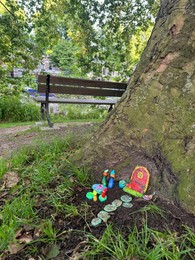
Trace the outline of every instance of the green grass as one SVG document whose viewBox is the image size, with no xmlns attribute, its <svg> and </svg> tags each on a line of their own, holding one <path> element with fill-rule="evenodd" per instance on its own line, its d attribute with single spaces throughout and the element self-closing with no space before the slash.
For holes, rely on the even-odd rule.
<svg viewBox="0 0 195 260">
<path fill-rule="evenodd" d="M 45 220 L 40 217 L 40 214 L 43 206 L 53 209 L 53 213 L 58 212 L 63 213 L 65 218 L 79 215 L 77 207 L 68 202 L 73 192 L 73 186 L 80 184 L 87 185 L 87 173 L 84 169 L 76 167 L 67 159 L 72 151 L 78 147 L 72 147 L 72 140 L 69 135 L 66 140 L 56 139 L 50 144 L 39 143 L 36 147 L 31 148 L 29 147 L 21 150 L 17 153 L 8 161 L 0 160 L 0 174 L 1 178 L 7 171 L 14 171 L 18 173 L 20 180 L 13 188 L 7 191 L 8 193 L 3 203 L 0 204 L 0 220 L 1 224 L 0 229 L 0 241 L 4 241 L 0 245 L 0 252 L 9 248 L 9 244 L 14 241 L 14 236 L 18 229 L 22 228 L 26 224 L 33 227 L 41 228 L 41 237 L 36 241 L 44 241 L 45 244 L 56 240 L 56 236 L 57 232 L 54 227 L 52 219 Z M 58 170 L 62 162 L 66 164 L 69 173 L 64 174 Z M 73 182 L 69 180 L 71 176 L 73 178 Z M 4 182 L 0 180 L 1 187 Z M 41 204 L 41 207 L 37 205 Z M 76 143 L 74 139 L 74 144 Z"/>
<path fill-rule="evenodd" d="M 36 123 L 32 122 L 14 122 L 16 123 L 12 122 L 1 122 L 0 124 L 0 128 L 8 128 L 20 126 L 32 126 Z"/>
<path fill-rule="evenodd" d="M 40 234 L 37 238 L 30 242 L 22 252 L 23 256 L 29 256 L 40 255 L 40 243 L 42 248 L 52 245 L 54 246 L 68 238 L 72 231 L 67 224 L 58 228 L 55 221 L 55 217 L 59 216 L 68 223 L 73 219 L 84 221 L 85 225 L 82 232 L 78 231 L 83 240 L 81 248 L 75 251 L 75 259 L 110 259 L 123 260 L 130 259 L 181 260 L 186 258 L 194 259 L 195 251 L 195 234 L 190 228 L 186 227 L 184 234 L 171 233 L 168 229 L 165 233 L 149 228 L 147 223 L 148 213 L 152 213 L 155 217 L 157 215 L 165 219 L 166 215 L 164 211 L 152 203 L 139 210 L 142 214 L 143 218 L 143 226 L 139 231 L 136 226 L 131 230 L 127 229 L 125 233 L 110 225 L 108 225 L 103 235 L 97 237 L 84 231 L 90 229 L 89 221 L 93 216 L 89 206 L 85 201 L 80 205 L 75 205 L 72 201 L 72 197 L 76 186 L 90 187 L 93 180 L 89 169 L 76 166 L 70 159 L 70 155 L 83 144 L 80 140 L 75 140 L 75 136 L 68 135 L 66 139 L 55 138 L 50 144 L 39 142 L 37 145 L 23 149 L 14 154 L 8 161 L 0 160 L 0 196 L 3 192 L 7 192 L 6 196 L 0 199 L 0 258 L 3 257 L 5 250 L 10 250 L 9 245 L 17 242 L 15 236 L 16 232 L 22 228 L 35 228 Z M 3 182 L 2 178 L 4 174 L 11 171 L 17 172 L 21 180 L 15 186 L 10 189 L 3 188 Z M 132 213 L 136 217 L 137 211 Z"/>
<path fill-rule="evenodd" d="M 88 236 L 88 240 L 83 251 L 78 259 L 114 259 L 118 260 L 131 259 L 138 259 L 159 260 L 163 259 L 170 260 L 176 260 L 185 259 L 188 255 L 189 259 L 193 259 L 195 253 L 195 249 L 193 247 L 194 243 L 195 235 L 190 229 L 186 229 L 186 233 L 178 237 L 177 234 L 169 232 L 165 233 L 154 230 L 147 227 L 146 223 L 143 228 L 139 231 L 135 225 L 134 230 L 127 230 L 126 235 L 123 235 L 119 230 L 115 230 L 111 225 L 108 225 L 104 233 L 100 239 L 97 238 L 91 234 Z"/>
<path fill-rule="evenodd" d="M 162 219 L 163 217 L 166 221 L 166 212 L 153 203 L 152 203 L 148 205 L 147 205 L 140 209 L 131 213 L 132 214 L 130 215 L 135 214 L 139 212 L 143 213 L 147 219 L 147 213 L 149 212 L 155 215 L 156 214 L 160 215 Z"/>
<path fill-rule="evenodd" d="M 98 118 L 100 119 L 95 119 L 91 118 L 87 119 L 66 119 L 62 117 L 52 116 L 52 123 L 78 123 L 76 122 L 81 123 L 89 122 L 96 123 L 100 123 L 104 121 L 104 119 Z M 15 127 L 20 126 L 26 126 L 37 127 L 37 128 L 41 126 L 35 126 L 35 122 L 20 122 L 16 123 L 8 122 L 4 122 L 0 123 L 0 129 Z M 48 126 L 48 125 L 46 120 L 43 126 Z"/>
</svg>

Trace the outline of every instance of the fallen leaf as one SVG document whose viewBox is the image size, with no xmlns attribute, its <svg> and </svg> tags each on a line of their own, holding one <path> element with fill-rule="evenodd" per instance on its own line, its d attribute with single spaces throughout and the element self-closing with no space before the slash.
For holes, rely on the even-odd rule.
<svg viewBox="0 0 195 260">
<path fill-rule="evenodd" d="M 0 199 L 4 197 L 8 194 L 8 192 L 4 192 L 0 195 Z"/>
<path fill-rule="evenodd" d="M 18 238 L 18 241 L 21 243 L 30 243 L 33 239 L 31 235 L 26 233 L 23 234 L 23 235 Z"/>
<path fill-rule="evenodd" d="M 25 247 L 25 244 L 20 244 L 16 242 L 17 243 L 10 243 L 9 248 L 10 254 L 16 254 L 17 253 Z"/>
<path fill-rule="evenodd" d="M 20 229 L 16 231 L 15 236 L 15 238 L 17 238 L 21 236 L 24 231 L 23 227 L 22 229 L 21 227 Z"/>
<path fill-rule="evenodd" d="M 5 174 L 4 174 L 3 178 L 5 187 L 7 188 L 11 188 L 17 184 L 20 180 L 19 175 L 18 177 L 18 173 L 14 172 L 9 172 Z"/>
<path fill-rule="evenodd" d="M 40 229 L 35 228 L 34 233 L 34 237 L 35 239 L 39 237 L 40 237 L 40 236 L 42 232 L 42 230 Z"/>
<path fill-rule="evenodd" d="M 52 259 L 57 257 L 60 252 L 60 247 L 58 245 L 54 244 L 52 245 L 50 245 L 47 255 L 46 254 L 47 259 Z"/>
</svg>

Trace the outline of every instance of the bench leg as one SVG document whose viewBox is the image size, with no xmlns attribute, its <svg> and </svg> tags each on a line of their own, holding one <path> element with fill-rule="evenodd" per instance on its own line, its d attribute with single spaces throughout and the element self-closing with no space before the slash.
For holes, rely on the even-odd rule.
<svg viewBox="0 0 195 260">
<path fill-rule="evenodd" d="M 109 105 L 111 106 L 109 107 L 108 112 L 109 112 L 113 109 L 113 105 Z"/>
<path fill-rule="evenodd" d="M 51 123 L 50 115 L 49 114 L 49 110 L 46 106 L 46 103 L 41 103 L 41 120 L 44 121 L 45 121 L 45 114 L 48 122 L 49 127 L 53 127 L 53 123 Z"/>
<path fill-rule="evenodd" d="M 45 115 L 44 117 L 45 111 L 45 103 L 41 103 L 41 120 L 44 121 L 45 121 Z"/>
<path fill-rule="evenodd" d="M 51 121 L 49 113 L 49 110 L 46 110 L 46 115 L 49 127 L 53 127 L 53 123 Z"/>
</svg>

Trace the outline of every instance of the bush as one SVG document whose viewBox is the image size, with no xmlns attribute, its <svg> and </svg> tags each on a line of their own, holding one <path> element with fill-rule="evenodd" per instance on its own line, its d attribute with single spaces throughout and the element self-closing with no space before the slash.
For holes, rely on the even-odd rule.
<svg viewBox="0 0 195 260">
<path fill-rule="evenodd" d="M 75 119 L 96 119 L 105 118 L 106 114 L 107 114 L 107 110 L 104 108 L 100 108 L 89 105 L 77 105 L 73 104 L 75 105 L 67 105 L 63 107 L 65 107 L 64 112 L 66 119 L 74 120 Z"/>
<path fill-rule="evenodd" d="M 20 97 L 13 96 L 9 96 L 7 97 L 1 97 L 0 100 L 0 121 L 9 122 L 21 122 L 34 121 L 39 120 L 40 116 L 38 115 L 40 114 L 39 107 L 37 107 L 34 103 L 23 101 L 22 102 Z"/>
</svg>

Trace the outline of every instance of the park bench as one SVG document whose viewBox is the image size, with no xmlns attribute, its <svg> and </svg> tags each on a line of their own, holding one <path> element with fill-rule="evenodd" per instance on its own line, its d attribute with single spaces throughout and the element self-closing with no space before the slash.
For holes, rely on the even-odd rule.
<svg viewBox="0 0 195 260">
<path fill-rule="evenodd" d="M 107 81 L 93 80 L 82 79 L 74 78 L 69 78 L 56 76 L 44 75 L 38 75 L 38 94 L 44 93 L 44 96 L 38 96 L 34 98 L 36 102 L 41 103 L 41 117 L 43 121 L 46 115 L 47 120 L 50 127 L 54 126 L 51 122 L 49 112 L 49 103 L 79 104 L 87 104 L 106 105 L 110 105 L 109 111 L 111 110 L 118 100 L 117 97 L 121 97 L 127 87 L 127 83 L 123 83 Z M 75 95 L 68 98 L 56 97 L 50 97 L 51 93 L 58 94 L 62 94 Z M 74 98 L 79 95 L 82 96 L 92 96 L 93 98 Z M 106 99 L 98 99 L 98 97 L 107 97 Z M 115 97 L 114 99 L 110 97 Z M 93 97 L 97 97 L 96 99 Z"/>
</svg>

